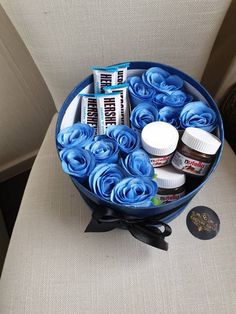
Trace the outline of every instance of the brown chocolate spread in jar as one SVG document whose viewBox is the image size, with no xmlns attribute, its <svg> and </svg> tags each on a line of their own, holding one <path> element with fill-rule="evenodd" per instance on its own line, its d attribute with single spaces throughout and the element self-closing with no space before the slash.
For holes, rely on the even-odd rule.
<svg viewBox="0 0 236 314">
<path fill-rule="evenodd" d="M 183 196 L 185 195 L 185 185 L 186 177 L 184 173 L 181 173 L 176 170 L 173 166 L 169 165 L 164 167 L 154 169 L 156 177 L 155 180 L 157 182 L 158 186 L 157 198 L 161 200 L 162 203 L 168 203 L 177 200 Z"/>
<path fill-rule="evenodd" d="M 191 127 L 186 129 L 178 145 L 175 153 L 172 160 L 172 164 L 176 169 L 186 173 L 191 174 L 197 176 L 204 176 L 208 171 L 215 156 L 215 155 L 221 144 L 220 140 L 217 137 L 210 133 L 201 129 Z"/>
</svg>

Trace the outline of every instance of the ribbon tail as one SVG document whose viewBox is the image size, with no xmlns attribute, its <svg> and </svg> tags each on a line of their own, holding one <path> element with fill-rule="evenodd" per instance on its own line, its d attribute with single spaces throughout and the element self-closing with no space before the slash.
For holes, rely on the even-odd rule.
<svg viewBox="0 0 236 314">
<path fill-rule="evenodd" d="M 116 228 L 117 228 L 118 225 L 117 222 L 105 222 L 105 223 L 97 221 L 96 219 L 92 218 L 91 219 L 84 232 L 105 232 L 110 231 Z"/>
<path fill-rule="evenodd" d="M 167 236 L 167 234 L 161 232 L 161 230 L 156 227 L 148 227 L 136 224 L 137 225 L 131 225 L 127 226 L 127 228 L 132 235 L 133 236 L 137 239 L 149 245 L 157 248 L 163 250 L 167 251 L 168 249 L 168 244 L 165 240 L 165 236 Z M 170 228 L 169 225 L 168 228 Z"/>
</svg>

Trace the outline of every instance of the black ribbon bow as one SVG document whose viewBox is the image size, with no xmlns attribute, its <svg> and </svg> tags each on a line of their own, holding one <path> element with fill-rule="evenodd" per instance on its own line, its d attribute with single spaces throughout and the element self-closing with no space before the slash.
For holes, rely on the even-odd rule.
<svg viewBox="0 0 236 314">
<path fill-rule="evenodd" d="M 139 218 L 126 215 L 122 214 L 121 213 L 110 208 L 97 205 L 89 199 L 83 195 L 83 197 L 90 207 L 93 209 L 92 218 L 85 231 L 86 232 L 106 232 L 112 230 L 116 228 L 121 228 L 126 229 L 137 239 L 147 244 L 160 249 L 167 251 L 168 249 L 168 244 L 165 240 L 165 237 L 169 236 L 172 232 L 171 228 L 168 224 L 161 222 L 162 219 L 179 210 L 183 205 L 178 206 L 175 208 L 164 213 L 153 216 L 143 218 Z M 164 231 L 160 230 L 160 227 L 164 227 Z"/>
<path fill-rule="evenodd" d="M 124 227 L 137 239 L 145 243 L 163 250 L 168 250 L 168 243 L 163 239 L 171 234 L 171 228 L 166 224 L 156 219 L 148 218 L 136 218 L 125 216 L 125 217 L 110 208 L 104 208 L 98 207 L 92 214 L 92 218 L 85 231 L 86 232 L 104 232 L 112 230 L 116 228 Z M 155 223 L 164 227 L 164 231 L 162 231 L 156 226 L 154 226 Z"/>
</svg>

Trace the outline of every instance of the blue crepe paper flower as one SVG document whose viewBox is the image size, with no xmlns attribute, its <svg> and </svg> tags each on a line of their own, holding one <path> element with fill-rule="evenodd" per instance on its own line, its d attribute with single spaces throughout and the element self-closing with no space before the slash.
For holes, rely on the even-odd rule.
<svg viewBox="0 0 236 314">
<path fill-rule="evenodd" d="M 201 101 L 194 101 L 196 102 L 187 103 L 189 104 L 185 105 L 180 114 L 180 124 L 183 129 L 190 127 L 200 128 L 206 131 L 211 132 L 216 128 L 217 122 L 217 117 L 215 111 L 203 102 Z"/>
<path fill-rule="evenodd" d="M 127 126 L 123 125 L 117 125 L 115 126 L 109 126 L 106 130 L 106 135 L 110 138 L 114 139 L 118 144 L 119 147 L 121 151 L 127 154 L 133 151 L 137 148 L 140 147 L 140 133 L 136 132 Z"/>
<path fill-rule="evenodd" d="M 158 120 L 158 111 L 154 104 L 152 104 L 143 102 L 138 105 L 132 110 L 130 119 L 132 127 L 137 130 L 140 131 L 148 124 L 150 123 Z"/>
<path fill-rule="evenodd" d="M 162 93 L 156 94 L 154 98 L 153 99 L 153 103 L 159 108 L 163 106 L 169 106 L 177 108 L 181 108 L 182 107 L 189 102 L 190 102 L 193 100 L 193 96 L 182 91 L 178 90 L 168 94 Z"/>
<path fill-rule="evenodd" d="M 181 89 L 183 86 L 183 81 L 180 77 L 176 75 L 172 75 L 168 72 L 158 67 L 153 67 L 144 72 L 142 76 L 143 80 L 144 83 L 162 92 L 167 93 Z"/>
<path fill-rule="evenodd" d="M 126 206 L 141 207 L 146 207 L 153 206 L 151 200 L 157 193 L 157 185 L 154 181 L 149 178 L 145 177 L 142 178 L 130 177 L 125 178 L 117 184 L 116 184 L 111 193 L 111 201 L 118 204 Z"/>
<path fill-rule="evenodd" d="M 106 137 L 98 138 L 94 141 L 87 145 L 85 148 L 93 153 L 96 159 L 97 163 L 115 163 L 118 161 L 119 147 L 116 141 Z"/>
<path fill-rule="evenodd" d="M 94 193 L 103 198 L 107 200 L 111 200 L 110 199 L 111 192 L 115 185 L 119 182 L 125 177 L 124 173 L 122 169 L 119 165 L 115 164 L 102 163 L 102 164 L 97 165 L 90 175 L 89 178 L 89 184 L 90 188 Z"/>
<path fill-rule="evenodd" d="M 66 173 L 76 177 L 79 178 L 79 181 L 82 182 L 87 178 L 95 167 L 96 163 L 96 161 L 94 155 L 89 151 L 79 148 L 66 148 L 62 150 L 59 153 L 62 165 L 62 168 Z"/>
<path fill-rule="evenodd" d="M 180 112 L 177 108 L 169 107 L 171 106 L 166 106 L 161 109 L 160 108 L 159 115 L 159 121 L 161 121 L 169 123 L 178 129 L 180 127 L 180 123 L 179 118 Z"/>
<path fill-rule="evenodd" d="M 153 98 L 156 92 L 155 91 L 152 87 L 145 85 L 141 78 L 137 76 L 133 76 L 135 77 L 129 77 L 127 81 L 129 84 L 129 96 L 131 104 L 132 109 L 133 108 L 139 104 L 141 102 L 148 101 L 152 101 Z"/>
<path fill-rule="evenodd" d="M 143 177 L 143 176 L 152 178 L 154 175 L 154 170 L 149 158 L 149 157 L 145 151 L 141 149 L 137 149 L 131 153 L 126 156 L 125 158 L 120 160 L 121 165 L 128 176 L 138 176 Z"/>
<path fill-rule="evenodd" d="M 61 130 L 57 136 L 57 142 L 60 149 L 65 148 L 71 148 L 73 147 L 82 148 L 92 141 L 95 133 L 95 129 L 88 125 L 83 123 L 76 123 L 71 126 Z"/>
</svg>

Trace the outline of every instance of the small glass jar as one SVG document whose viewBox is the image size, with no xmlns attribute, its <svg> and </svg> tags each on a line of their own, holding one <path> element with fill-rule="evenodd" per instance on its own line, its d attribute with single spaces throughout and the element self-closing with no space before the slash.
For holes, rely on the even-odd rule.
<svg viewBox="0 0 236 314">
<path fill-rule="evenodd" d="M 181 173 L 175 170 L 175 168 L 170 165 L 165 167 L 159 168 L 154 170 L 156 175 L 155 179 L 158 185 L 158 187 L 157 198 L 161 200 L 163 204 L 164 203 L 168 203 L 179 199 L 183 196 L 185 195 L 185 185 L 186 177 L 184 173 Z"/>
<path fill-rule="evenodd" d="M 210 133 L 202 129 L 189 127 L 185 131 L 179 143 L 176 151 L 174 155 L 172 160 L 172 164 L 177 170 L 196 176 L 204 176 L 208 171 L 215 157 L 215 155 L 221 145 L 221 141 L 217 137 Z"/>
<path fill-rule="evenodd" d="M 179 134 L 175 127 L 168 123 L 159 121 L 157 122 L 153 122 L 146 125 L 143 129 L 141 135 L 141 139 L 143 148 L 149 155 L 150 161 L 154 168 L 159 167 L 165 166 L 170 164 L 173 154 L 177 146 L 179 138 Z"/>
</svg>

